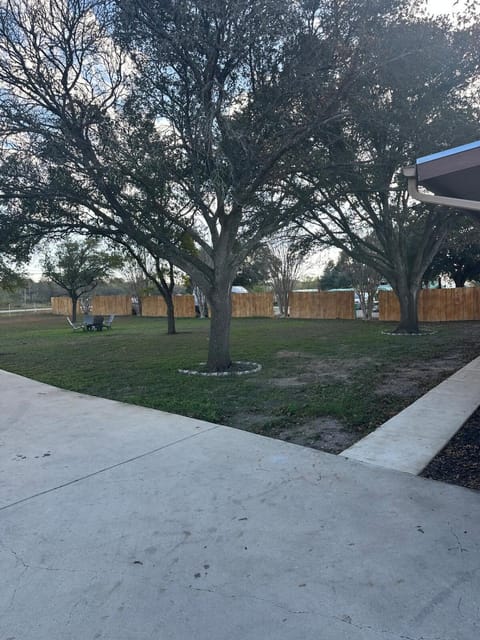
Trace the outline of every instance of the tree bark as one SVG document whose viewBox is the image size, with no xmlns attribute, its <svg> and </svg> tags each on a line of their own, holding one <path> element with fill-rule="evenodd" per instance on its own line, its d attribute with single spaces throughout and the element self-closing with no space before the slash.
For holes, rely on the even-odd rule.
<svg viewBox="0 0 480 640">
<path fill-rule="evenodd" d="M 372 320 L 373 316 L 373 293 L 369 293 L 365 291 L 358 291 L 358 295 L 360 300 L 360 307 L 362 312 L 363 320 L 368 321 Z"/>
<path fill-rule="evenodd" d="M 215 372 L 219 372 L 226 371 L 231 366 L 230 345 L 231 309 L 231 290 L 230 282 L 223 282 L 213 290 L 209 298 L 211 317 L 207 366 L 208 371 Z"/>
<path fill-rule="evenodd" d="M 169 270 L 168 268 L 169 279 L 168 283 L 164 276 L 160 264 L 160 259 L 156 258 L 156 275 L 151 274 L 147 269 L 144 269 L 144 274 L 154 283 L 165 302 L 167 309 L 167 335 L 172 335 L 176 334 L 176 327 L 174 303 L 174 298 L 173 294 L 175 285 L 173 264 L 169 262 Z"/>
<path fill-rule="evenodd" d="M 78 298 L 74 296 L 71 296 L 72 308 L 72 322 L 75 323 L 77 319 L 77 308 Z"/>
<path fill-rule="evenodd" d="M 175 314 L 173 298 L 172 292 L 168 291 L 164 297 L 167 309 L 167 335 L 172 335 L 176 334 L 176 329 Z"/>
<path fill-rule="evenodd" d="M 419 333 L 418 310 L 418 298 L 419 286 L 403 284 L 405 285 L 398 285 L 395 289 L 400 305 L 400 322 L 398 326 L 395 330 L 396 333 L 407 333 L 414 334 Z"/>
<path fill-rule="evenodd" d="M 289 291 L 283 290 L 282 293 L 281 297 L 280 310 L 282 314 L 286 318 L 288 317 L 289 313 Z"/>
</svg>

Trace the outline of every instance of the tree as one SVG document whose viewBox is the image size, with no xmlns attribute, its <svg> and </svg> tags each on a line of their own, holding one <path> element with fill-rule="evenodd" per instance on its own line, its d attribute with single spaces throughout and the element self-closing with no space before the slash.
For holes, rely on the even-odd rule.
<svg viewBox="0 0 480 640">
<path fill-rule="evenodd" d="M 443 275 L 447 276 L 454 281 L 456 287 L 463 287 L 468 280 L 480 280 L 480 228 L 467 219 L 463 219 L 462 223 L 451 230 L 425 274 L 425 280 L 432 280 Z"/>
<path fill-rule="evenodd" d="M 127 254 L 125 254 L 125 258 L 122 270 L 122 274 L 125 279 L 128 289 L 129 294 L 132 296 L 133 308 L 133 312 L 137 315 L 142 315 L 142 297 L 152 292 L 152 283 L 149 281 L 144 272 L 136 260 Z"/>
<path fill-rule="evenodd" d="M 0 261 L 0 289 L 8 291 L 13 291 L 18 288 L 22 286 L 24 282 L 24 275 L 16 271 L 9 265 L 5 259 L 1 258 Z"/>
<path fill-rule="evenodd" d="M 0 206 L 0 288 L 10 292 L 22 286 L 25 281 L 25 275 L 22 270 L 23 266 L 28 260 L 39 236 L 35 233 L 35 241 L 26 231 L 24 227 L 20 224 L 16 216 L 9 216 L 6 207 Z"/>
<path fill-rule="evenodd" d="M 310 211 L 309 224 L 302 223 L 305 230 L 319 242 L 336 246 L 358 262 L 370 266 L 390 283 L 399 298 L 401 317 L 397 332 L 418 333 L 417 297 L 424 273 L 446 236 L 455 216 L 451 211 L 413 203 L 409 200 L 401 168 L 419 156 L 463 142 L 477 135 L 471 124 L 478 121 L 470 87 L 472 80 L 478 77 L 477 39 L 471 29 L 454 29 L 448 22 L 406 17 L 393 23 L 387 21 L 372 41 L 369 56 L 373 63 L 369 72 L 349 98 L 349 125 L 339 130 L 329 146 L 328 154 L 323 147 L 309 156 L 310 165 L 300 171 L 295 187 L 303 194 L 305 205 Z M 384 66 L 374 61 L 394 59 L 394 65 Z"/>
<path fill-rule="evenodd" d="M 345 263 L 345 268 L 350 277 L 353 286 L 359 298 L 361 308 L 364 320 L 371 320 L 373 317 L 374 303 L 378 288 L 382 279 L 381 275 L 374 269 L 371 266 L 360 263 L 346 256 Z"/>
<path fill-rule="evenodd" d="M 86 239 L 82 241 L 67 240 L 60 245 L 54 255 L 46 254 L 43 260 L 43 275 L 48 278 L 66 291 L 72 302 L 72 322 L 76 321 L 78 300 L 84 295 L 94 290 L 100 279 L 106 278 L 114 267 L 118 266 L 118 258 L 104 251 L 99 250 L 97 241 L 93 239 Z"/>
<path fill-rule="evenodd" d="M 352 280 L 351 275 L 345 268 L 343 257 L 342 254 L 337 261 L 329 260 L 326 265 L 323 273 L 319 280 L 319 286 L 321 290 L 348 288 L 352 287 Z"/>
<path fill-rule="evenodd" d="M 235 277 L 233 284 L 248 288 L 257 285 L 264 284 L 268 282 L 270 278 L 270 270 L 272 257 L 269 248 L 266 244 L 260 244 L 252 254 L 247 257 L 241 266 Z"/>
<path fill-rule="evenodd" d="M 211 370 L 226 370 L 231 362 L 229 339 L 231 309 L 230 288 L 241 263 L 263 239 L 287 224 L 298 209 L 296 203 L 282 195 L 282 187 L 292 172 L 296 156 L 327 137 L 326 132 L 343 117 L 343 106 L 364 62 L 362 54 L 376 30 L 401 0 L 296 2 L 263 0 L 143 0 L 110 2 L 97 0 L 5 0 L 0 9 L 0 125 L 5 153 L 1 170 L 3 197 L 20 203 L 28 216 L 54 228 L 78 229 L 125 244 L 132 242 L 188 273 L 207 295 L 212 316 L 207 367 Z M 181 245 L 186 235 L 196 247 L 194 252 Z"/>
<path fill-rule="evenodd" d="M 270 276 L 272 283 L 274 292 L 278 302 L 280 314 L 287 317 L 289 313 L 289 298 L 295 282 L 301 276 L 301 269 L 309 250 L 308 246 L 303 243 L 298 241 L 298 237 L 295 235 L 284 235 L 273 238 L 268 244 L 271 256 L 270 263 Z"/>
<path fill-rule="evenodd" d="M 342 252 L 337 261 L 330 260 L 327 264 L 326 268 L 319 281 L 320 288 L 325 290 L 343 288 L 353 288 L 359 297 L 363 318 L 367 320 L 372 319 L 373 315 L 373 308 L 375 296 L 379 285 L 381 281 L 381 276 L 371 267 L 354 260 L 353 258 Z"/>
<path fill-rule="evenodd" d="M 130 271 L 137 281 L 146 280 L 151 283 L 164 299 L 167 310 L 167 332 L 170 336 L 176 334 L 175 314 L 174 303 L 175 273 L 174 265 L 170 262 L 163 260 L 157 256 L 152 256 L 146 249 L 134 245 L 132 241 L 128 243 L 122 243 L 124 252 L 130 260 Z M 145 284 L 141 285 L 145 288 Z"/>
</svg>

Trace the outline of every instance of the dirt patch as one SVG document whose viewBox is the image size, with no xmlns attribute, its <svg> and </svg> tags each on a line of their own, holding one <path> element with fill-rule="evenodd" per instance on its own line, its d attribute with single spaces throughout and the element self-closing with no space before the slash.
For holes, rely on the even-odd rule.
<svg viewBox="0 0 480 640">
<path fill-rule="evenodd" d="M 270 414 L 243 412 L 238 412 L 227 421 L 228 425 L 232 427 L 241 429 L 258 433 L 263 431 L 262 427 L 272 422 L 276 418 Z"/>
<path fill-rule="evenodd" d="M 313 356 L 304 352 L 285 350 L 281 350 L 277 352 L 276 357 L 281 359 L 288 358 L 303 358 L 310 359 L 315 356 Z"/>
<path fill-rule="evenodd" d="M 275 378 L 270 381 L 271 386 L 282 388 L 300 387 L 304 386 L 309 382 L 306 380 L 304 380 L 300 377 L 285 377 L 283 378 Z"/>
<path fill-rule="evenodd" d="M 339 421 L 331 417 L 320 417 L 309 421 L 303 424 L 293 423 L 280 426 L 274 426 L 279 416 L 264 414 L 255 414 L 246 412 L 236 414 L 229 422 L 230 426 L 269 436 L 292 443 L 313 448 L 335 454 L 339 453 L 350 446 L 359 439 L 359 434 L 347 428 Z"/>
<path fill-rule="evenodd" d="M 283 440 L 293 443 L 321 450 L 327 452 L 335 454 L 339 453 L 353 444 L 358 440 L 358 434 L 344 427 L 341 422 L 333 418 L 326 417 L 322 417 L 301 425 L 294 425 L 280 431 L 278 437 Z"/>
<path fill-rule="evenodd" d="M 317 359 L 313 360 L 306 365 L 303 377 L 310 382 L 317 380 L 321 381 L 329 378 L 345 382 L 350 380 L 355 373 L 360 369 L 364 368 L 373 362 L 370 358 L 360 358 L 356 359 Z"/>
<path fill-rule="evenodd" d="M 387 379 L 377 386 L 374 393 L 379 396 L 388 396 L 409 397 L 414 395 L 418 388 L 420 383 L 425 377 L 426 371 L 424 367 L 412 365 L 407 367 L 397 368 L 393 377 L 389 375 Z"/>
<path fill-rule="evenodd" d="M 379 396 L 393 396 L 404 397 L 417 396 L 419 387 L 423 387 L 426 380 L 430 381 L 432 387 L 442 381 L 454 373 L 464 365 L 463 358 L 454 356 L 441 359 L 432 360 L 427 363 L 423 362 L 411 363 L 407 366 L 403 366 L 391 369 L 385 372 L 385 379 L 375 388 L 375 394 Z"/>
<path fill-rule="evenodd" d="M 302 364 L 302 370 L 298 375 L 279 378 L 274 378 L 269 382 L 272 386 L 284 388 L 293 387 L 297 387 L 318 382 L 333 382 L 337 381 L 348 382 L 357 371 L 372 363 L 372 359 L 367 357 L 352 359 L 320 358 L 300 352 L 288 351 L 284 350 L 276 353 L 278 358 L 286 359 L 291 358 L 297 360 L 301 358 L 305 360 Z"/>
</svg>

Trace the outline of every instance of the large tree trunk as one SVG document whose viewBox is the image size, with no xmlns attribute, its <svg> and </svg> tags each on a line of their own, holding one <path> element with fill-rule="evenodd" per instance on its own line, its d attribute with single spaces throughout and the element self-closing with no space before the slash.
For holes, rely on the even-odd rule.
<svg viewBox="0 0 480 640">
<path fill-rule="evenodd" d="M 467 279 L 463 274 L 459 273 L 455 273 L 452 277 L 455 283 L 455 287 L 458 288 L 463 288 L 465 285 L 466 279 Z"/>
<path fill-rule="evenodd" d="M 144 271 L 148 278 L 156 284 L 158 290 L 165 302 L 167 309 L 167 335 L 172 335 L 176 334 L 176 328 L 173 291 L 175 286 L 174 275 L 174 270 L 173 265 L 169 262 L 169 281 L 167 281 L 163 274 L 158 257 L 156 260 L 156 276 L 152 275 L 148 271 Z"/>
<path fill-rule="evenodd" d="M 229 280 L 222 279 L 211 292 L 208 299 L 210 305 L 211 319 L 209 343 L 207 369 L 212 372 L 220 372 L 228 370 L 231 364 L 230 347 L 231 303 L 231 286 Z"/>
<path fill-rule="evenodd" d="M 74 296 L 71 296 L 72 308 L 72 322 L 75 323 L 77 319 L 77 310 L 78 298 Z"/>
<path fill-rule="evenodd" d="M 400 306 L 400 322 L 398 326 L 395 330 L 396 333 L 408 333 L 412 334 L 419 333 L 418 310 L 418 298 L 419 286 L 415 285 L 400 284 L 395 287 L 395 291 L 399 300 Z"/>
<path fill-rule="evenodd" d="M 172 292 L 167 290 L 164 294 L 164 299 L 166 304 L 167 310 L 167 334 L 170 335 L 176 334 L 175 312 Z"/>
</svg>

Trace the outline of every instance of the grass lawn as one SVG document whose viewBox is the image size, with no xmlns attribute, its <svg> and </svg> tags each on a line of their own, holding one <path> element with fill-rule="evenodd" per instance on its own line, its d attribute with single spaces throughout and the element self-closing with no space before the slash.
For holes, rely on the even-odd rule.
<svg viewBox="0 0 480 640">
<path fill-rule="evenodd" d="M 115 319 L 112 331 L 98 332 L 72 332 L 63 317 L 37 314 L 0 317 L 0 368 L 67 389 L 141 405 L 233 426 L 335 452 L 339 451 L 396 413 L 480 353 L 480 322 L 466 322 L 437 324 L 433 335 L 407 337 L 383 335 L 381 329 L 392 329 L 393 325 L 379 322 L 263 319 L 234 320 L 232 330 L 232 355 L 234 359 L 260 362 L 263 370 L 250 376 L 210 378 L 183 375 L 176 371 L 206 360 L 209 320 L 178 320 L 179 335 L 167 337 L 165 319 L 128 317 Z"/>
</svg>

